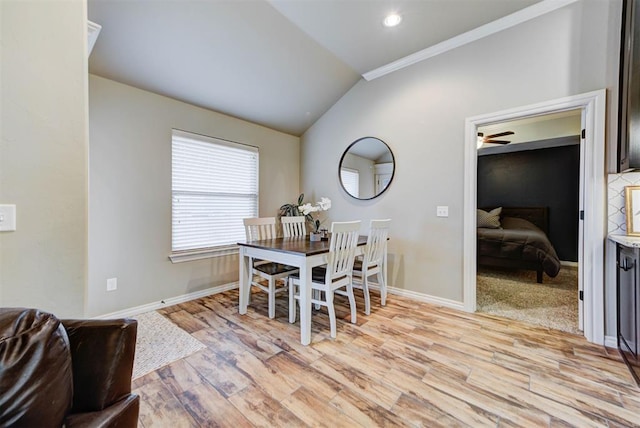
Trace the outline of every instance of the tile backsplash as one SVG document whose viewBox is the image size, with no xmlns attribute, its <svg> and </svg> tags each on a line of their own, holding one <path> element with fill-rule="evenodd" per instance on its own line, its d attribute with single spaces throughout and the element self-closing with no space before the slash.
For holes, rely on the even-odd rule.
<svg viewBox="0 0 640 428">
<path fill-rule="evenodd" d="M 640 185 L 640 172 L 627 172 L 629 173 L 608 174 L 608 190 L 607 194 L 608 200 L 608 233 L 622 234 L 626 234 L 626 220 L 624 187 L 632 185 Z"/>
</svg>

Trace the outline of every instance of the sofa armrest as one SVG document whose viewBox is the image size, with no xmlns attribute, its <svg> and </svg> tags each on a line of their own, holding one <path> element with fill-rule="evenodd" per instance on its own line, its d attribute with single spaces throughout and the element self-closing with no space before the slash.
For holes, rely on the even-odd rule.
<svg viewBox="0 0 640 428">
<path fill-rule="evenodd" d="M 137 332 L 137 321 L 132 319 L 118 319 L 114 320 L 61 320 L 67 332 L 70 344 L 74 387 L 72 412 L 88 412 L 102 410 L 130 393 Z"/>
</svg>

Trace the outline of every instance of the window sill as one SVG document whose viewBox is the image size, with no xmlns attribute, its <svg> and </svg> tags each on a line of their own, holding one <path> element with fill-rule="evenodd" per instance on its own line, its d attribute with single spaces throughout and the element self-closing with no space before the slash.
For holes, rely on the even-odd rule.
<svg viewBox="0 0 640 428">
<path fill-rule="evenodd" d="M 237 244 L 232 246 L 213 248 L 201 250 L 188 251 L 172 253 L 168 257 L 173 264 L 204 259 L 238 254 L 239 250 Z"/>
</svg>

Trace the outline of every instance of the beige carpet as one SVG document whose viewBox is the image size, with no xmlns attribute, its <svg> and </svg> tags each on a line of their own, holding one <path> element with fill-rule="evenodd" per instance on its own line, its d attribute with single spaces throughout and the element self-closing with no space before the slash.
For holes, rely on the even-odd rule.
<svg viewBox="0 0 640 428">
<path fill-rule="evenodd" d="M 154 311 L 133 317 L 138 321 L 137 339 L 133 373 L 133 379 L 138 378 L 170 363 L 185 357 L 206 347 L 206 346 L 160 314 Z"/>
<path fill-rule="evenodd" d="M 572 333 L 579 333 L 578 326 L 578 287 L 577 268 L 563 266 L 557 277 L 551 278 L 544 274 L 543 284 L 536 283 L 536 273 L 532 271 L 518 271 L 496 268 L 479 267 L 477 275 L 477 311 Z"/>
</svg>

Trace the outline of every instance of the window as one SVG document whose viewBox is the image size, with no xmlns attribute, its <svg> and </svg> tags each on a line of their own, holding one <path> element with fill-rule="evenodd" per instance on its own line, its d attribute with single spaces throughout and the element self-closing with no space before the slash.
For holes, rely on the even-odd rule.
<svg viewBox="0 0 640 428">
<path fill-rule="evenodd" d="M 357 170 L 346 168 L 340 168 L 341 181 L 346 191 L 353 196 L 357 198 L 359 197 L 359 171 Z"/>
<path fill-rule="evenodd" d="M 258 148 L 219 139 L 173 130 L 172 139 L 172 261 L 178 261 L 179 256 L 173 257 L 176 253 L 195 252 L 208 255 L 229 253 L 236 248 L 236 242 L 246 239 L 242 218 L 258 217 Z"/>
</svg>

